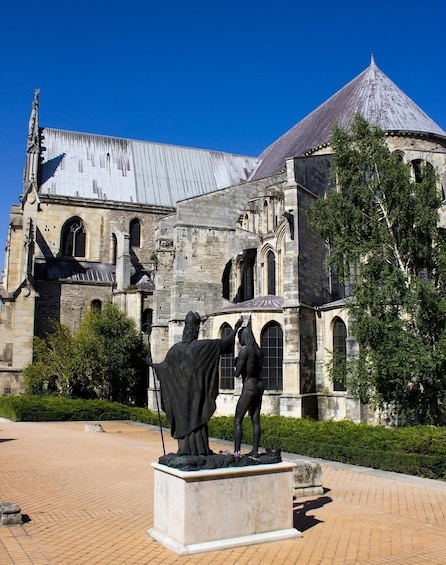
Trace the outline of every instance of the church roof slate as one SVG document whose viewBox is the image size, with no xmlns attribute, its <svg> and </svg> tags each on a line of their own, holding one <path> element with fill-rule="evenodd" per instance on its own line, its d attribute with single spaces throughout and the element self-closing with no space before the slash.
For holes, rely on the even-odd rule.
<svg viewBox="0 0 446 565">
<path fill-rule="evenodd" d="M 173 207 L 181 200 L 245 182 L 258 164 L 257 158 L 214 151 L 90 134 L 42 128 L 42 159 L 40 193 L 44 194 L 149 205 Z"/>
<path fill-rule="evenodd" d="M 267 177 L 281 169 L 284 165 L 285 159 L 297 156 L 327 143 L 335 122 L 348 131 L 354 115 L 358 113 L 369 122 L 389 132 L 393 131 L 432 134 L 446 137 L 446 132 L 441 128 L 377 67 L 373 57 L 370 66 L 267 148 L 260 155 L 261 162 L 252 176 L 253 180 Z"/>
</svg>

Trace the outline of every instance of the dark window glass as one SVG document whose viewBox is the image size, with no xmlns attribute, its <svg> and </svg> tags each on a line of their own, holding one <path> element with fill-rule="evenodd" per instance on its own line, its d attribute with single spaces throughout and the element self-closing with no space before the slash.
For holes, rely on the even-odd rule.
<svg viewBox="0 0 446 565">
<path fill-rule="evenodd" d="M 81 258 L 85 257 L 86 241 L 86 232 L 82 220 L 79 218 L 73 218 L 64 225 L 62 232 L 62 255 L 65 257 L 77 257 Z"/>
<path fill-rule="evenodd" d="M 101 300 L 97 299 L 96 299 L 91 302 L 91 308 L 98 312 L 100 312 L 102 307 L 102 303 Z"/>
<path fill-rule="evenodd" d="M 222 355 L 220 361 L 220 389 L 233 390 L 234 388 L 234 358 L 232 353 Z M 227 337 L 232 331 L 231 327 L 226 324 L 222 327 L 221 334 L 221 338 Z"/>
<path fill-rule="evenodd" d="M 117 257 L 117 239 L 115 234 L 112 234 L 112 264 L 116 265 Z"/>
<path fill-rule="evenodd" d="M 239 264 L 239 268 L 241 272 L 241 284 L 239 288 L 234 302 L 239 303 L 254 298 L 254 269 L 256 258 L 257 249 L 249 249 L 244 251 L 242 260 Z"/>
<path fill-rule="evenodd" d="M 141 230 L 140 221 L 137 219 L 133 219 L 130 223 L 130 247 L 140 247 Z"/>
<path fill-rule="evenodd" d="M 142 318 L 141 329 L 142 333 L 149 335 L 151 334 L 152 327 L 153 311 L 152 309 L 147 309 L 143 311 Z"/>
<path fill-rule="evenodd" d="M 266 390 L 282 391 L 283 387 L 283 332 L 279 324 L 272 322 L 266 326 L 262 332 L 261 339 L 261 347 L 264 353 L 264 359 L 262 373 L 262 377 L 264 384 Z"/>
<path fill-rule="evenodd" d="M 339 363 L 344 365 L 344 369 L 345 371 L 346 355 L 346 344 L 347 334 L 346 327 L 344 323 L 340 318 L 336 318 L 333 329 L 333 352 L 335 356 L 335 363 Z M 346 391 L 346 388 L 344 384 L 335 380 L 333 384 L 334 391 Z"/>
<path fill-rule="evenodd" d="M 222 297 L 228 300 L 230 299 L 230 290 L 231 268 L 231 261 L 229 261 L 226 265 L 223 272 L 222 279 Z"/>
<path fill-rule="evenodd" d="M 275 254 L 271 251 L 269 251 L 267 257 L 267 283 L 268 281 L 267 288 L 267 294 L 272 295 L 276 295 L 276 267 Z"/>
</svg>

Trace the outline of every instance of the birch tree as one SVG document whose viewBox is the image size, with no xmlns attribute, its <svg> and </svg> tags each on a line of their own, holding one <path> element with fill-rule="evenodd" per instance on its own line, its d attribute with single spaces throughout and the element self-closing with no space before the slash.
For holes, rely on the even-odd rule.
<svg viewBox="0 0 446 565">
<path fill-rule="evenodd" d="M 316 202 L 309 215 L 310 225 L 329 247 L 330 257 L 340 282 L 350 285 L 353 271 L 355 276 L 352 294 L 346 301 L 346 307 L 353 319 L 353 333 L 359 344 L 359 355 L 347 362 L 344 379 L 355 396 L 379 409 L 393 410 L 401 423 L 442 423 L 446 397 L 446 246 L 445 231 L 439 224 L 441 196 L 436 173 L 428 163 L 420 165 L 415 176 L 410 164 L 404 162 L 401 156 L 390 151 L 383 131 L 356 115 L 350 135 L 338 127 L 333 130 L 331 144 L 334 153 L 332 167 L 337 189 Z"/>
</svg>

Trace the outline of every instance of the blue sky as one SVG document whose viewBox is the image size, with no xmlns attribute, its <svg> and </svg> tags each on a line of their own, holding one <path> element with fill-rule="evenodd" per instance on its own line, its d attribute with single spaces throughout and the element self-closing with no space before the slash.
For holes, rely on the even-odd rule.
<svg viewBox="0 0 446 565">
<path fill-rule="evenodd" d="M 2 265 L 10 205 L 20 200 L 28 121 L 35 88 L 40 88 L 40 126 L 218 150 L 256 156 L 267 146 L 370 65 L 372 52 L 378 67 L 446 131 L 445 60 L 444 24 L 446 17 L 446 0 L 433 0 L 423 3 L 412 0 L 376 0 L 372 3 L 283 0 L 227 0 L 223 2 L 202 1 L 102 0 L 53 1 L 17 0 L 3 5 L 0 27 L 0 47 L 3 55 L 0 65 L 0 172 L 0 269 Z"/>
</svg>

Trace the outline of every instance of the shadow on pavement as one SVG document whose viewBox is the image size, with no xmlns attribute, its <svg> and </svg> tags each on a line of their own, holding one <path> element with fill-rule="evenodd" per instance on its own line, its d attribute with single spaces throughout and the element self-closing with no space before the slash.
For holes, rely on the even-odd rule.
<svg viewBox="0 0 446 565">
<path fill-rule="evenodd" d="M 324 506 L 324 505 L 332 502 L 332 498 L 326 496 L 322 496 L 314 500 L 299 502 L 301 501 L 294 501 L 293 508 L 293 526 L 302 533 L 323 521 L 316 519 L 314 515 L 308 515 L 308 512 Z"/>
</svg>

